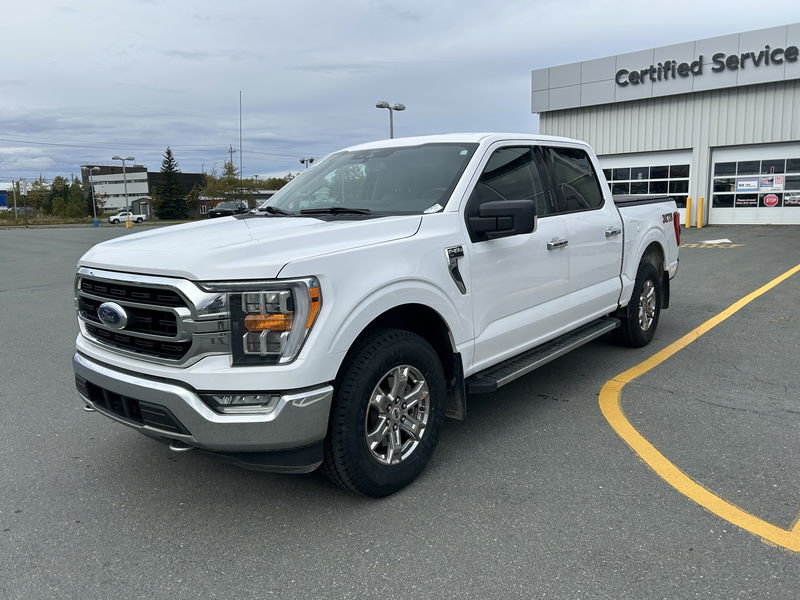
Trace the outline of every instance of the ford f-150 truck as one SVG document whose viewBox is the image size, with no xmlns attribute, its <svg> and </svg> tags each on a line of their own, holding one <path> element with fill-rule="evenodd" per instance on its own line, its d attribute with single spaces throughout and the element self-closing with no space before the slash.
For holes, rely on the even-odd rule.
<svg viewBox="0 0 800 600">
<path fill-rule="evenodd" d="M 141 223 L 148 217 L 144 214 L 136 214 L 132 212 L 128 211 L 123 211 L 108 217 L 108 222 L 112 224 L 117 224 L 128 221 L 132 222 Z"/>
<path fill-rule="evenodd" d="M 670 198 L 613 198 L 594 154 L 585 142 L 527 134 L 454 134 L 374 142 L 335 152 L 301 174 L 261 206 L 259 212 L 158 229 L 102 242 L 80 258 L 74 288 L 80 330 L 73 360 L 77 388 L 87 411 L 96 411 L 167 444 L 175 451 L 197 449 L 254 469 L 304 473 L 321 467 L 337 485 L 370 496 L 386 496 L 408 484 L 421 472 L 436 446 L 445 416 L 464 419 L 469 394 L 488 393 L 579 346 L 609 332 L 628 346 L 641 347 L 653 338 L 677 268 L 680 227 L 675 204 Z"/>
</svg>

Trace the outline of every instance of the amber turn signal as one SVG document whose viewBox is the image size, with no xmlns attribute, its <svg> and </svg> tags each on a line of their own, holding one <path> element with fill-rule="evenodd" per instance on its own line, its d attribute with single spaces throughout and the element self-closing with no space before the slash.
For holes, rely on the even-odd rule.
<svg viewBox="0 0 800 600">
<path fill-rule="evenodd" d="M 312 325 L 313 325 L 321 307 L 321 295 L 318 287 L 310 287 L 308 291 L 309 293 L 309 313 L 306 322 L 306 329 L 310 329 Z"/>
<path fill-rule="evenodd" d="M 252 332 L 263 331 L 267 330 L 274 331 L 288 331 L 292 329 L 293 314 L 283 314 L 283 313 L 267 315 L 250 313 L 244 317 L 244 326 L 247 331 Z"/>
</svg>

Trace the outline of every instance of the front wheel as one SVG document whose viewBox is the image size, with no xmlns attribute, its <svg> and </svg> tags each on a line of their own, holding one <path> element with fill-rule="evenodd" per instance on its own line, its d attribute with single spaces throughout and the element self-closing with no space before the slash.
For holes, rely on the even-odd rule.
<svg viewBox="0 0 800 600">
<path fill-rule="evenodd" d="M 322 470 L 338 486 L 367 496 L 382 497 L 398 491 L 413 481 L 423 470 L 436 446 L 444 417 L 444 409 L 447 391 L 444 373 L 438 355 L 425 339 L 408 331 L 388 329 L 374 332 L 348 360 L 337 380 Z"/>
<path fill-rule="evenodd" d="M 136 219 L 136 223 L 142 223 L 143 221 L 143 219 L 141 217 Z"/>
<path fill-rule="evenodd" d="M 631 299 L 622 318 L 622 326 L 616 330 L 616 337 L 622 344 L 632 347 L 643 347 L 651 341 L 655 333 L 659 320 L 662 300 L 661 277 L 655 266 L 650 263 L 640 263 Z"/>
</svg>

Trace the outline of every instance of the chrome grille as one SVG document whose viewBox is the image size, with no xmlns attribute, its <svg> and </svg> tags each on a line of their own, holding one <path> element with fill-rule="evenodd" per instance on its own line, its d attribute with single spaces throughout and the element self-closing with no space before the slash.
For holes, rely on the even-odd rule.
<svg viewBox="0 0 800 600">
<path fill-rule="evenodd" d="M 110 331 L 97 326 L 87 324 L 86 330 L 97 340 L 120 349 L 178 361 L 185 356 L 191 346 L 191 342 L 176 342 L 172 343 L 138 337 Z"/>
<path fill-rule="evenodd" d="M 114 282 L 93 280 L 86 278 L 83 282 L 82 289 L 88 293 L 111 300 L 127 300 L 152 305 L 176 307 L 185 306 L 185 302 L 177 292 L 166 289 L 138 287 Z"/>
<path fill-rule="evenodd" d="M 131 306 L 126 309 L 128 320 L 126 331 L 173 337 L 177 334 L 177 317 L 173 312 Z M 101 324 L 100 320 L 97 315 L 97 310 L 104 301 L 82 296 L 78 298 L 78 308 L 81 316 L 90 321 Z"/>
<path fill-rule="evenodd" d="M 226 294 L 204 292 L 187 280 L 181 279 L 112 272 L 81 267 L 76 277 L 75 300 L 82 334 L 89 340 L 112 351 L 144 360 L 187 366 L 207 355 L 228 353 L 230 345 L 230 326 Z M 103 322 L 98 315 L 98 309 L 105 302 L 112 302 L 125 311 L 125 324 L 114 327 Z"/>
</svg>

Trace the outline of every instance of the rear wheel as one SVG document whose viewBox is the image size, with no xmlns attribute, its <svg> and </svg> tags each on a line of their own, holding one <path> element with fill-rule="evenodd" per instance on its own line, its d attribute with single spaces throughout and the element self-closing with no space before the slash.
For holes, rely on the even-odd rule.
<svg viewBox="0 0 800 600">
<path fill-rule="evenodd" d="M 394 493 L 409 484 L 421 473 L 435 448 L 444 417 L 446 386 L 443 370 L 437 354 L 427 341 L 413 333 L 401 330 L 379 330 L 370 336 L 348 361 L 338 379 L 325 448 L 323 471 L 336 485 L 368 496 L 381 497 Z"/>
<path fill-rule="evenodd" d="M 136 219 L 136 223 L 142 223 L 143 221 L 144 220 L 140 217 Z"/>
<path fill-rule="evenodd" d="M 662 299 L 661 278 L 656 267 L 651 263 L 640 263 L 631 299 L 622 318 L 622 325 L 616 332 L 617 339 L 625 345 L 633 347 L 641 347 L 647 345 L 653 338 L 659 321 Z"/>
<path fill-rule="evenodd" d="M 119 219 L 113 219 L 112 222 L 112 224 L 118 224 L 120 223 Z"/>
</svg>

